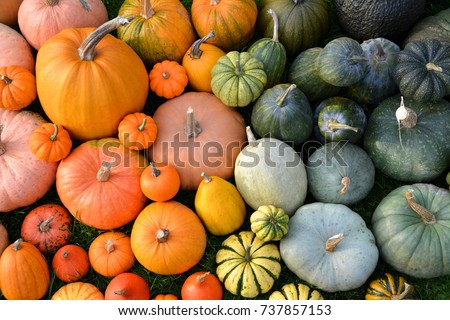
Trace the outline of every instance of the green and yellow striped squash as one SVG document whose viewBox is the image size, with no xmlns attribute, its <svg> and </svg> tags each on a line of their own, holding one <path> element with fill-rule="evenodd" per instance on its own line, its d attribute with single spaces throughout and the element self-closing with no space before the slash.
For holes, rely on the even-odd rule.
<svg viewBox="0 0 450 320">
<path fill-rule="evenodd" d="M 282 208 L 279 208 L 272 205 L 263 205 L 258 208 L 258 210 L 253 212 L 250 217 L 251 229 L 256 235 L 260 239 L 264 241 L 277 241 L 281 239 L 288 231 L 288 227 L 289 217 Z"/>
<path fill-rule="evenodd" d="M 278 247 L 273 243 L 261 241 L 252 231 L 241 231 L 240 233 L 232 235 L 225 239 L 222 244 L 216 255 L 216 260 L 217 266 L 216 273 L 219 279 L 230 293 L 247 298 L 254 298 L 261 294 L 267 293 L 272 288 L 274 283 L 279 277 L 281 271 L 280 254 Z"/>
<path fill-rule="evenodd" d="M 322 295 L 319 291 L 312 289 L 307 285 L 300 283 L 296 284 L 292 283 L 284 284 L 280 290 L 272 292 L 273 293 L 269 296 L 269 300 L 322 300 L 324 299 Z"/>
<path fill-rule="evenodd" d="M 406 300 L 413 299 L 412 292 L 414 291 L 414 287 L 406 282 L 404 278 L 398 275 L 394 275 L 390 273 L 386 273 L 377 279 L 371 281 L 366 291 L 365 300 Z"/>
</svg>

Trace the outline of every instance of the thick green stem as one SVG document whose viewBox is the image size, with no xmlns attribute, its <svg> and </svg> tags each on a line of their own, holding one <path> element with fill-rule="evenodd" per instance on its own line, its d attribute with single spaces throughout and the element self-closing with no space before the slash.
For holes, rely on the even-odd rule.
<svg viewBox="0 0 450 320">
<path fill-rule="evenodd" d="M 188 55 L 192 59 L 200 59 L 203 52 L 203 51 L 200 50 L 201 43 L 202 44 L 215 36 L 215 34 L 212 29 L 208 34 L 201 38 L 195 41 L 191 47 L 191 49 Z"/>
<path fill-rule="evenodd" d="M 274 100 L 278 107 L 282 107 L 283 104 L 286 98 L 296 87 L 296 85 L 295 84 L 291 84 L 283 93 L 283 94 L 276 98 L 278 99 Z"/>
<path fill-rule="evenodd" d="M 272 41 L 277 42 L 279 42 L 279 31 L 278 33 L 279 27 L 279 23 L 277 14 L 272 9 L 268 9 L 267 11 L 272 17 L 274 25 L 274 27 Z"/>
<path fill-rule="evenodd" d="M 146 125 L 148 120 L 147 117 L 144 117 L 143 120 L 142 124 L 141 124 L 138 126 L 138 130 L 142 132 L 143 131 L 144 131 Z"/>
<path fill-rule="evenodd" d="M 57 124 L 53 124 L 54 128 L 54 133 L 50 136 L 50 140 L 52 141 L 56 141 L 57 140 L 58 132 L 59 134 L 59 129 Z"/>
<path fill-rule="evenodd" d="M 327 126 L 328 130 L 334 131 L 341 130 L 350 130 L 356 132 L 358 132 L 358 128 L 353 127 L 346 124 L 339 123 L 339 122 L 333 119 L 329 119 L 327 123 Z"/>
</svg>

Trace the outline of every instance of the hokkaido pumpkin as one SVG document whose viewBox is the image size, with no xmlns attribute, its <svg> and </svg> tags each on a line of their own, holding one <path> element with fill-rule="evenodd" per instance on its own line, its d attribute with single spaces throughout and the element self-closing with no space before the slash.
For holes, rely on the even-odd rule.
<svg viewBox="0 0 450 320">
<path fill-rule="evenodd" d="M 173 98 L 182 94 L 188 84 L 188 76 L 185 68 L 176 61 L 170 60 L 164 60 L 153 65 L 152 69 L 149 74 L 150 87 L 152 91 L 156 93 L 156 95 L 169 99 Z"/>
<path fill-rule="evenodd" d="M 129 20 L 119 16 L 107 22 L 96 29 L 92 28 L 69 28 L 62 31 L 47 41 L 38 52 L 36 60 L 36 74 L 37 90 L 42 107 L 45 113 L 53 122 L 64 126 L 69 132 L 73 140 L 84 141 L 117 135 L 118 124 L 126 114 L 141 111 L 144 107 L 148 93 L 148 76 L 147 71 L 142 61 L 132 48 L 108 33 L 114 30 L 120 25 L 127 24 Z"/>
<path fill-rule="evenodd" d="M 28 70 L 22 67 L 16 66 L 5 66 L 0 68 L 0 108 L 3 108 L 11 110 L 20 110 L 30 105 L 37 97 L 36 84 L 35 76 Z"/>
<path fill-rule="evenodd" d="M 160 293 L 156 295 L 152 300 L 178 300 L 178 297 L 176 295 L 172 294 L 164 294 Z"/>
<path fill-rule="evenodd" d="M 141 150 L 149 148 L 153 143 L 156 138 L 157 132 L 157 127 L 153 119 L 148 115 L 142 112 L 137 112 L 126 115 L 120 122 L 118 129 L 118 137 L 121 143 L 127 148 L 134 150 Z"/>
<path fill-rule="evenodd" d="M 66 284 L 61 287 L 52 295 L 51 300 L 104 300 L 104 296 L 102 292 L 98 288 L 98 287 L 90 283 L 78 281 L 79 282 L 74 282 Z"/>
<path fill-rule="evenodd" d="M 64 282 L 75 282 L 80 280 L 87 275 L 91 267 L 88 254 L 84 248 L 78 245 L 74 244 L 67 244 L 56 251 L 52 259 L 51 265 L 56 277 Z"/>
<path fill-rule="evenodd" d="M 42 160 L 55 162 L 67 157 L 71 150 L 72 146 L 72 140 L 67 130 L 63 126 L 52 123 L 45 123 L 34 130 L 29 139 L 30 149 L 38 158 Z"/>
<path fill-rule="evenodd" d="M 146 197 L 154 201 L 166 201 L 172 199 L 178 192 L 181 184 L 179 175 L 176 169 L 172 165 L 155 164 L 152 162 L 146 167 L 142 173 L 140 179 L 140 185 L 142 191 Z"/>
<path fill-rule="evenodd" d="M 17 25 L 18 19 L 18 14 L 19 8 L 23 0 L 3 0 L 0 4 L 0 23 L 2 23 L 10 26 Z"/>
<path fill-rule="evenodd" d="M 185 280 L 182 285 L 181 290 L 181 296 L 183 300 L 221 300 L 223 296 L 223 292 L 222 285 L 217 276 L 209 272 L 202 271 L 198 271 L 189 275 Z"/>
<path fill-rule="evenodd" d="M 150 290 L 149 285 L 145 279 L 139 275 L 131 272 L 124 272 L 115 276 L 108 284 L 105 290 L 105 300 L 150 300 Z"/>
<path fill-rule="evenodd" d="M 28 70 L 33 74 L 35 74 L 35 56 L 30 45 L 22 35 L 10 26 L 0 23 L 0 39 L 3 39 L 0 43 L 0 52 L 3 52 L 0 56 L 0 66 L 12 66 L 16 65 L 24 68 Z"/>
</svg>

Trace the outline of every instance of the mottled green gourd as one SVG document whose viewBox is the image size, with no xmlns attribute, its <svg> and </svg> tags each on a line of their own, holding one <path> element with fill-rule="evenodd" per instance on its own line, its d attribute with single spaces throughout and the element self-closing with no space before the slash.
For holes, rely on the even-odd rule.
<svg viewBox="0 0 450 320">
<path fill-rule="evenodd" d="M 264 241 L 277 241 L 282 239 L 284 235 L 288 233 L 288 227 L 289 217 L 282 208 L 278 208 L 272 205 L 264 205 L 259 207 L 256 211 L 252 213 L 250 217 L 251 229 L 256 235 L 260 239 Z"/>
</svg>

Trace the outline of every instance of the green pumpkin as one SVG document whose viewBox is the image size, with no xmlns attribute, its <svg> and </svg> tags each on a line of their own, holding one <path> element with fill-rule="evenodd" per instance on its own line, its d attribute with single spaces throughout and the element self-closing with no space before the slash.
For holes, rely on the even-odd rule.
<svg viewBox="0 0 450 320">
<path fill-rule="evenodd" d="M 443 10 L 432 16 L 428 16 L 424 18 L 415 24 L 408 34 L 404 41 L 404 45 L 412 41 L 428 39 L 434 39 L 438 40 L 442 43 L 450 44 L 450 8 L 448 8 Z"/>
<path fill-rule="evenodd" d="M 450 102 L 443 100 L 433 103 L 426 103 L 404 98 L 402 103 L 402 97 L 398 95 L 382 101 L 373 111 L 369 119 L 364 138 L 364 148 L 372 159 L 376 168 L 388 176 L 394 179 L 407 182 L 423 182 L 433 180 L 447 170 L 450 162 L 450 145 L 448 141 L 448 134 L 450 130 Z"/>
<path fill-rule="evenodd" d="M 346 37 L 339 37 L 328 42 L 318 56 L 316 62 L 319 76 L 325 81 L 335 86 L 342 87 L 350 86 L 362 79 L 368 67 L 368 60 L 360 44 L 356 40 Z"/>
<path fill-rule="evenodd" d="M 364 199 L 369 193 L 374 186 L 375 178 L 375 168 L 370 158 L 362 148 L 350 143 L 341 141 L 327 143 L 312 153 L 308 160 L 307 164 L 308 188 L 313 197 L 318 201 L 332 203 L 339 203 L 347 205 L 352 205 Z"/>
<path fill-rule="evenodd" d="M 212 78 L 211 85 L 212 92 L 225 104 L 232 107 L 245 107 L 258 98 L 262 93 L 267 82 L 267 76 L 264 70 L 264 64 L 257 58 L 253 57 L 250 53 L 246 52 L 231 51 L 219 58 L 211 71 Z"/>
<path fill-rule="evenodd" d="M 266 11 L 272 16 L 274 23 L 273 38 L 262 38 L 253 43 L 248 49 L 247 51 L 264 63 L 264 70 L 267 76 L 267 82 L 265 88 L 270 88 L 280 83 L 283 77 L 287 59 L 286 51 L 283 44 L 278 40 L 278 18 L 275 12 L 271 9 Z"/>
<path fill-rule="evenodd" d="M 393 75 L 402 95 L 408 98 L 423 102 L 435 102 L 441 99 L 450 92 L 450 44 L 444 44 L 435 39 L 429 39 L 409 42 L 399 54 L 395 68 L 393 70 Z"/>
<path fill-rule="evenodd" d="M 290 65 L 287 72 L 287 79 L 289 83 L 296 84 L 299 89 L 307 96 L 308 100 L 314 103 L 319 102 L 327 98 L 337 95 L 341 89 L 340 87 L 334 86 L 325 81 L 319 76 L 316 61 L 317 57 L 323 48 L 319 47 L 314 47 L 306 50 L 297 55 Z"/>
<path fill-rule="evenodd" d="M 277 241 L 282 239 L 284 235 L 288 233 L 288 227 L 289 217 L 282 208 L 278 208 L 272 205 L 265 205 L 259 207 L 256 211 L 252 213 L 250 217 L 251 229 L 256 235 L 260 239 L 263 241 Z"/>
<path fill-rule="evenodd" d="M 397 188 L 384 197 L 375 210 L 372 217 L 372 229 L 383 260 L 399 272 L 418 278 L 432 278 L 450 274 L 450 257 L 449 253 L 450 243 L 450 191 L 427 183 L 418 183 L 410 185 L 405 185 Z"/>
<path fill-rule="evenodd" d="M 296 284 L 292 283 L 284 284 L 281 289 L 277 291 L 272 292 L 270 296 L 269 295 L 269 300 L 322 300 L 324 299 L 320 292 L 316 290 L 310 288 L 308 285 L 300 283 Z"/>
<path fill-rule="evenodd" d="M 252 109 L 251 118 L 251 124 L 256 134 L 261 137 L 270 137 L 298 145 L 306 141 L 311 136 L 313 125 L 313 115 L 311 107 L 307 98 L 294 84 L 279 84 L 264 91 L 254 104 Z"/>
</svg>

